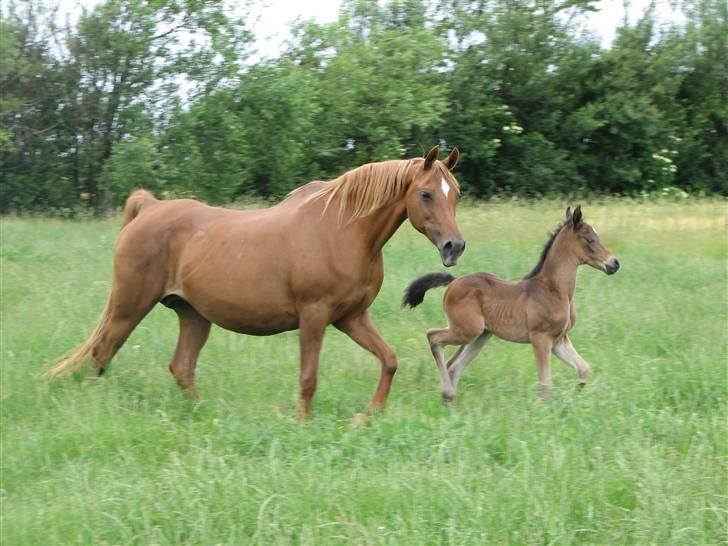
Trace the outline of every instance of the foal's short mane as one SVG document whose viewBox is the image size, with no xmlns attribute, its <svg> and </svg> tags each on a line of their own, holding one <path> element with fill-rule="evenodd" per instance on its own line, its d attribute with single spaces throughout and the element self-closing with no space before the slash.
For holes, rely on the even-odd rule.
<svg viewBox="0 0 728 546">
<path fill-rule="evenodd" d="M 304 202 L 308 202 L 322 197 L 326 197 L 325 211 L 336 197 L 340 199 L 339 217 L 340 224 L 345 215 L 352 220 L 370 215 L 382 207 L 401 199 L 404 195 L 411 180 L 410 167 L 422 160 L 418 158 L 406 160 L 391 160 L 363 165 L 347 172 L 333 180 L 325 182 L 323 187 L 307 197 Z M 456 180 L 440 162 L 435 162 L 435 166 L 440 170 L 444 178 L 459 192 L 459 186 Z"/>
<path fill-rule="evenodd" d="M 542 249 L 539 260 L 532 270 L 527 275 L 523 277 L 524 280 L 535 277 L 542 269 L 546 258 L 557 236 L 565 225 L 572 219 L 568 218 L 562 222 L 552 231 L 548 240 Z"/>
</svg>

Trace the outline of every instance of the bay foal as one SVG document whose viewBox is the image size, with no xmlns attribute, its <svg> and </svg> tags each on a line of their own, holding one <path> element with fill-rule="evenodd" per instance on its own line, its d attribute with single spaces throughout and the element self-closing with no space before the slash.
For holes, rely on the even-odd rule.
<svg viewBox="0 0 728 546">
<path fill-rule="evenodd" d="M 457 384 L 464 369 L 475 357 L 492 335 L 508 341 L 531 344 L 534 352 L 542 396 L 546 397 L 552 388 L 550 357 L 551 352 L 575 370 L 581 384 L 590 376 L 590 366 L 576 351 L 568 335 L 576 320 L 574 297 L 577 266 L 587 264 L 610 275 L 619 269 L 619 261 L 600 241 L 595 229 L 582 220 L 582 210 L 578 206 L 573 213 L 567 208 L 565 219 L 556 229 L 542 251 L 539 262 L 527 276 L 518 282 L 504 281 L 488 273 L 475 273 L 457 279 L 448 273 L 429 274 L 415 280 L 406 290 L 403 305 L 415 306 L 422 302 L 426 291 L 434 287 L 449 285 L 444 297 L 444 307 L 449 323 L 449 328 L 428 330 L 427 337 L 441 377 L 443 399 L 448 402 L 455 396 Z M 444 345 L 461 345 L 453 357 L 445 364 Z"/>
</svg>

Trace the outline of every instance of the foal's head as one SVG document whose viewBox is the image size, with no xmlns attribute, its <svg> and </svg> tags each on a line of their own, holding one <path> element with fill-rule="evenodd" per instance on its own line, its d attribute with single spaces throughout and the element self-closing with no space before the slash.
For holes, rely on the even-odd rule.
<svg viewBox="0 0 728 546">
<path fill-rule="evenodd" d="M 414 178 L 405 197 L 407 214 L 413 226 L 427 237 L 439 250 L 443 265 L 449 267 L 455 264 L 466 246 L 455 220 L 455 210 L 460 192 L 458 184 L 451 172 L 457 162 L 459 155 L 458 149 L 454 148 L 442 162 L 437 160 L 439 147 L 435 146 L 421 162 L 417 161 L 414 165 Z"/>
<path fill-rule="evenodd" d="M 563 230 L 568 238 L 571 250 L 581 262 L 602 271 L 609 275 L 616 273 L 620 266 L 619 261 L 613 253 L 602 244 L 596 231 L 592 226 L 583 221 L 581 207 L 577 206 L 572 215 L 570 207 L 566 211 L 566 221 Z"/>
</svg>

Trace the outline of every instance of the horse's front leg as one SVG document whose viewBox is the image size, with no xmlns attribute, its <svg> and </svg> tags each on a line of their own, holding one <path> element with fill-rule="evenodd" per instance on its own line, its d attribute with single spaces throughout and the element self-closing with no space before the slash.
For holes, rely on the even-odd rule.
<svg viewBox="0 0 728 546">
<path fill-rule="evenodd" d="M 301 419 L 309 419 L 311 402 L 316 389 L 319 357 L 323 339 L 329 316 L 327 311 L 319 307 L 311 307 L 303 310 L 299 316 L 300 342 L 300 377 L 299 377 L 301 393 L 299 414 Z"/>
<path fill-rule="evenodd" d="M 561 361 L 576 371 L 579 383 L 582 387 L 587 382 L 591 374 L 591 367 L 576 351 L 568 335 L 566 335 L 553 345 L 552 351 Z"/>
<path fill-rule="evenodd" d="M 363 313 L 340 320 L 334 325 L 365 349 L 373 353 L 381 361 L 381 372 L 376 391 L 370 405 L 370 411 L 377 411 L 384 407 L 390 390 L 392 381 L 397 369 L 397 358 L 393 350 L 383 339 L 373 323 L 366 309 Z"/>
<path fill-rule="evenodd" d="M 552 383 L 550 357 L 553 344 L 553 339 L 549 334 L 540 333 L 530 335 L 531 341 L 539 377 L 539 387 L 541 398 L 546 400 L 550 397 L 553 387 Z"/>
</svg>

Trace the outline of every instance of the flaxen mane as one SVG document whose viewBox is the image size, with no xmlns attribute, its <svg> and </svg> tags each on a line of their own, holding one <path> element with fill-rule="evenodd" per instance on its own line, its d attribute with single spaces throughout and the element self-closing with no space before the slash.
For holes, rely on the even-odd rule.
<svg viewBox="0 0 728 546">
<path fill-rule="evenodd" d="M 325 212 L 334 199 L 339 198 L 339 224 L 347 216 L 349 221 L 370 215 L 382 207 L 401 198 L 406 191 L 411 178 L 410 167 L 421 159 L 408 160 L 391 160 L 363 165 L 345 173 L 336 179 L 325 182 L 323 187 L 306 197 L 305 203 L 318 198 L 326 197 Z M 437 166 L 446 180 L 459 192 L 459 186 L 455 178 L 437 161 Z M 298 188 L 293 193 L 303 188 Z"/>
<path fill-rule="evenodd" d="M 561 223 L 560 223 L 550 235 L 550 237 L 542 249 L 538 263 L 534 267 L 523 279 L 529 279 L 535 277 L 542 269 L 546 258 L 552 246 L 555 239 L 566 224 L 572 220 L 568 218 Z"/>
</svg>

